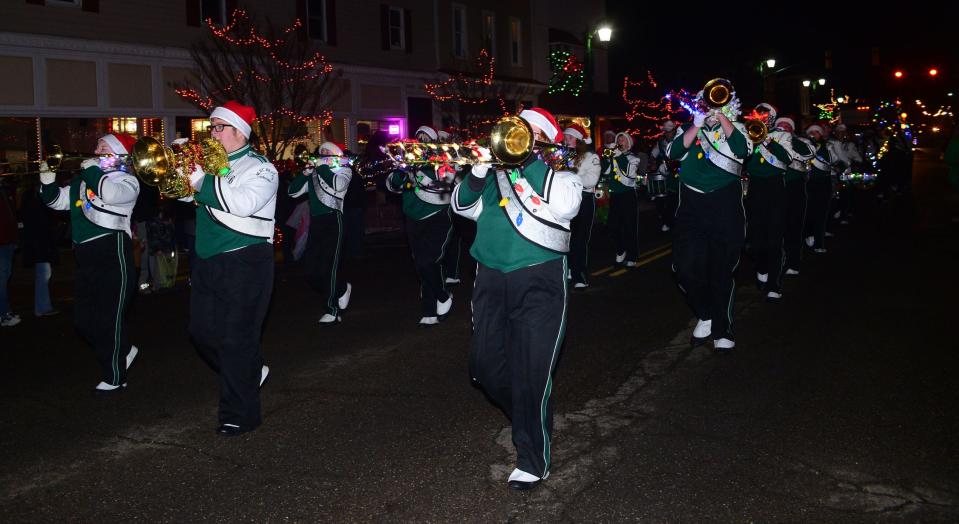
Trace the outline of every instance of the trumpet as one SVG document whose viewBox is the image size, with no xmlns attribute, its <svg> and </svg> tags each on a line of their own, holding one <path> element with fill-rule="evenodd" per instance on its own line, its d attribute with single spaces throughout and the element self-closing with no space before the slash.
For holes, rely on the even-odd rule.
<svg viewBox="0 0 959 524">
<path fill-rule="evenodd" d="M 706 106 L 702 112 L 707 112 L 710 110 L 719 109 L 727 104 L 732 100 L 733 86 L 730 81 L 722 78 L 714 78 L 706 83 L 703 89 L 702 103 Z"/>
<path fill-rule="evenodd" d="M 349 164 L 356 161 L 359 155 L 349 155 L 345 154 L 341 155 L 327 154 L 311 154 L 307 151 L 304 150 L 295 156 L 294 160 L 299 169 L 304 169 L 306 165 L 311 163 L 315 165 L 318 159 L 325 158 L 342 158 L 346 159 L 343 164 Z"/>
<path fill-rule="evenodd" d="M 65 155 L 59 145 L 53 144 L 50 149 L 52 151 L 42 160 L 28 160 L 13 162 L 6 162 L 0 163 L 0 169 L 8 169 L 10 165 L 25 165 L 38 164 L 38 169 L 35 169 L 23 172 L 3 172 L 0 176 L 29 175 L 40 173 L 39 165 L 46 163 L 49 170 L 55 172 L 62 168 L 64 160 L 83 160 L 92 157 L 80 155 Z"/>
<path fill-rule="evenodd" d="M 133 169 L 138 178 L 147 185 L 156 186 L 162 195 L 169 198 L 182 198 L 193 194 L 193 189 L 189 181 L 189 176 L 195 166 L 201 166 L 204 172 L 222 176 L 229 171 L 229 162 L 227 153 L 219 142 L 211 138 L 206 138 L 195 144 L 188 143 L 165 146 L 154 138 L 148 136 L 140 139 L 134 144 L 131 156 Z"/>
</svg>

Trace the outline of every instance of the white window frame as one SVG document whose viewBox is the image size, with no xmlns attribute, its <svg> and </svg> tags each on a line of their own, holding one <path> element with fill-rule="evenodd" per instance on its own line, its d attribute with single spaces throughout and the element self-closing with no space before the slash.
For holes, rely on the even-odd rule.
<svg viewBox="0 0 959 524">
<path fill-rule="evenodd" d="M 311 39 L 326 42 L 328 35 L 328 25 L 326 4 L 327 0 L 306 0 L 306 9 L 305 22 L 307 25 L 307 34 Z M 322 24 L 320 31 L 321 36 L 317 37 L 312 35 L 313 31 L 313 26 L 310 5 L 311 1 L 318 1 L 320 5 Z"/>
<path fill-rule="evenodd" d="M 465 4 L 451 4 L 452 22 L 452 46 L 453 55 L 457 58 L 467 58 L 468 53 L 467 13 Z M 456 23 L 459 20 L 461 31 L 458 39 L 456 31 Z M 457 47 L 460 43 L 460 53 L 457 52 Z"/>
<path fill-rule="evenodd" d="M 225 0 L 217 0 L 219 5 L 219 19 L 211 16 L 206 16 L 206 13 L 203 12 L 203 6 L 204 0 L 200 0 L 200 19 L 201 25 L 204 24 L 207 18 L 213 18 L 215 23 L 219 25 L 225 25 L 227 22 L 226 4 Z"/>
<path fill-rule="evenodd" d="M 490 31 L 489 40 L 490 44 L 488 49 L 487 49 L 491 57 L 496 57 L 496 20 L 495 13 L 491 11 L 482 11 L 482 36 L 485 44 L 487 29 L 489 29 Z M 490 26 L 487 28 L 486 23 L 487 16 L 490 18 Z"/>
<path fill-rule="evenodd" d="M 509 50 L 511 66 L 516 67 L 521 67 L 523 64 L 522 52 L 523 53 L 522 23 L 520 19 L 516 17 L 510 17 L 510 48 Z M 514 27 L 518 30 L 514 33 Z M 514 46 L 516 51 L 514 56 Z"/>
<path fill-rule="evenodd" d="M 389 12 L 387 20 L 388 25 L 387 28 L 389 35 L 389 44 L 391 50 L 404 50 L 406 41 L 405 14 L 404 9 L 400 7 L 388 6 Z M 399 27 L 399 41 L 398 45 L 394 45 L 392 39 L 392 31 L 393 27 L 391 21 L 394 13 L 398 13 Z"/>
</svg>

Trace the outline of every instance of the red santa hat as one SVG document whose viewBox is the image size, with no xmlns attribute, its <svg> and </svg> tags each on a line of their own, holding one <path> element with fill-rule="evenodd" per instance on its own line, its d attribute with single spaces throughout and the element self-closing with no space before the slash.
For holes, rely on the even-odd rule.
<svg viewBox="0 0 959 524">
<path fill-rule="evenodd" d="M 252 123 L 257 119 L 254 107 L 244 105 L 236 101 L 232 100 L 226 102 L 221 106 L 215 108 L 210 116 L 211 119 L 218 118 L 226 122 L 231 125 L 247 138 L 250 137 Z"/>
<path fill-rule="evenodd" d="M 414 138 L 422 133 L 428 136 L 432 142 L 438 140 L 438 134 L 436 130 L 429 126 L 424 125 L 419 127 L 416 131 L 413 136 Z"/>
<path fill-rule="evenodd" d="M 120 133 L 111 133 L 100 138 L 107 144 L 114 154 L 119 155 L 123 155 L 130 154 L 137 139 L 131 135 Z"/>
<path fill-rule="evenodd" d="M 789 132 L 794 132 L 796 128 L 795 123 L 793 119 L 788 117 L 780 117 L 775 120 L 775 127 L 780 128 L 783 126 L 789 126 Z"/>
<path fill-rule="evenodd" d="M 587 144 L 591 144 L 592 141 L 587 132 L 580 124 L 575 123 L 571 123 L 565 130 L 564 128 L 563 134 L 571 136 L 577 139 L 582 141 Z"/>
<path fill-rule="evenodd" d="M 542 130 L 544 135 L 553 143 L 559 143 L 562 139 L 562 131 L 554 116 L 544 109 L 536 107 L 524 110 L 518 115 L 530 124 Z"/>
<path fill-rule="evenodd" d="M 806 129 L 806 133 L 807 137 L 811 132 L 816 132 L 821 135 L 825 134 L 823 129 L 820 125 L 814 124 L 809 126 Z"/>
<path fill-rule="evenodd" d="M 775 107 L 770 104 L 764 102 L 757 105 L 755 108 L 756 111 L 762 113 L 767 113 L 769 121 L 775 121 L 778 113 Z"/>
<path fill-rule="evenodd" d="M 324 154 L 343 155 L 344 148 L 336 143 L 331 141 L 327 141 L 322 143 L 319 147 L 319 151 L 321 152 L 325 150 L 329 152 Z"/>
</svg>

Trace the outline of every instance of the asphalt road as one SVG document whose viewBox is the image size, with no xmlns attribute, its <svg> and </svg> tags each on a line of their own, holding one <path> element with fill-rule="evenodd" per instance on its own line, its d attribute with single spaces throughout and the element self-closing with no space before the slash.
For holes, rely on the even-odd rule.
<svg viewBox="0 0 959 524">
<path fill-rule="evenodd" d="M 741 269 L 737 306 L 737 349 L 726 357 L 688 346 L 692 317 L 671 279 L 669 234 L 656 231 L 650 213 L 642 214 L 643 266 L 625 271 L 611 268 L 612 254 L 600 228 L 595 233 L 592 288 L 571 295 L 567 336 L 554 384 L 556 419 L 553 472 L 540 488 L 528 494 L 508 492 L 504 479 L 514 467 L 507 420 L 467 379 L 470 280 L 455 288 L 452 316 L 435 328 L 418 328 L 418 287 L 402 236 L 375 236 L 365 258 L 348 262 L 346 271 L 354 285 L 353 300 L 341 326 L 319 327 L 317 302 L 295 266 L 281 267 L 262 346 L 272 376 L 263 390 L 264 425 L 249 435 L 229 440 L 214 435 L 217 380 L 196 355 L 187 337 L 188 289 L 138 298 L 130 317 L 139 354 L 123 395 L 103 401 L 89 394 L 99 378 L 91 351 L 76 339 L 70 320 L 70 259 L 56 268 L 55 300 L 65 314 L 0 330 L 0 360 L 5 371 L 0 393 L 0 511 L 5 522 L 122 521 L 447 521 L 846 522 L 959 520 L 959 454 L 957 450 L 959 387 L 955 306 L 959 225 L 950 222 L 942 167 L 921 158 L 916 165 L 914 194 L 880 204 L 871 191 L 861 192 L 852 224 L 837 227 L 827 254 L 807 256 L 800 276 L 788 279 L 781 304 L 766 304 L 753 286 L 748 258 Z M 29 308 L 29 277 L 14 280 L 14 300 Z"/>
</svg>

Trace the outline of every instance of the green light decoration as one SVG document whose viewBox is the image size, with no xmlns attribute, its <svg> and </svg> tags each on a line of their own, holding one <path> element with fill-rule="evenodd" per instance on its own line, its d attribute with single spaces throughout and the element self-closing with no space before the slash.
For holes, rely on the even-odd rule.
<svg viewBox="0 0 959 524">
<path fill-rule="evenodd" d="M 558 50 L 550 53 L 549 59 L 552 75 L 549 81 L 547 89 L 547 94 L 566 93 L 578 96 L 582 93 L 585 80 L 584 67 L 583 63 L 579 61 L 578 57 L 568 51 Z"/>
</svg>

